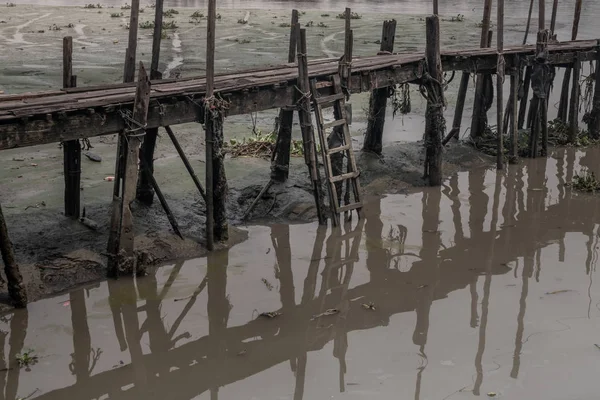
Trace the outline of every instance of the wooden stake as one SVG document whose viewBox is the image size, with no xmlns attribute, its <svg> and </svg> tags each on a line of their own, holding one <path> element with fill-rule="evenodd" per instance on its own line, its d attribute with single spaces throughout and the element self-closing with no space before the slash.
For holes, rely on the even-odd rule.
<svg viewBox="0 0 600 400">
<path fill-rule="evenodd" d="M 207 197 L 205 191 L 188 159 L 178 141 L 173 131 L 170 126 L 164 126 L 165 129 L 174 146 L 180 157 L 183 162 L 186 169 L 190 175 L 194 183 L 205 202 L 207 201 Z"/>
<path fill-rule="evenodd" d="M 149 205 L 153 204 L 154 194 L 154 185 L 152 181 L 154 172 L 154 154 L 158 133 L 158 128 L 152 128 L 147 130 L 140 152 L 140 164 L 146 167 L 139 170 L 138 185 L 136 195 L 137 200 L 144 204 Z M 162 75 L 158 69 L 159 64 L 163 17 L 163 6 L 164 0 L 158 0 L 155 5 L 155 14 L 153 38 L 151 67 L 150 72 L 150 80 L 156 80 L 162 79 Z"/>
<path fill-rule="evenodd" d="M 580 88 L 579 84 L 580 76 L 581 64 L 580 59 L 581 59 L 578 53 L 574 61 L 573 70 L 573 76 L 569 115 L 569 141 L 571 144 L 576 143 L 579 130 L 578 124 L 579 122 L 579 106 Z"/>
<path fill-rule="evenodd" d="M 554 35 L 555 31 L 557 15 L 558 7 L 559 0 L 553 0 L 553 4 L 551 20 L 550 30 L 553 35 Z"/>
<path fill-rule="evenodd" d="M 523 45 L 526 45 L 531 24 L 533 8 L 535 0 L 531 0 L 530 3 L 530 5 L 528 13 L 528 18 L 527 22 L 524 36 Z"/>
<path fill-rule="evenodd" d="M 598 41 L 598 46 L 596 50 L 595 77 L 595 83 L 593 99 L 593 103 L 590 120 L 588 124 L 588 129 L 590 133 L 591 137 L 596 139 L 600 137 L 600 41 Z"/>
<path fill-rule="evenodd" d="M 381 155 L 382 151 L 382 140 L 385 122 L 388 94 L 390 89 L 386 88 L 372 90 L 369 103 L 369 108 L 368 123 L 362 151 L 370 152 Z M 396 29 L 397 24 L 396 20 L 390 20 L 383 23 L 381 46 L 380 47 L 380 52 L 392 53 L 394 45 Z"/>
<path fill-rule="evenodd" d="M 63 149 L 63 156 L 65 189 L 64 194 L 65 216 L 78 219 L 80 215 L 81 167 L 81 147 L 78 140 L 70 140 L 62 143 Z M 76 87 L 76 76 L 72 75 L 73 38 L 69 36 L 63 38 L 63 88 Z"/>
<path fill-rule="evenodd" d="M 278 132 L 275 150 L 272 156 L 271 169 L 271 180 L 278 182 L 285 182 L 289 176 L 289 169 L 291 153 L 292 130 L 294 110 L 281 108 L 279 112 L 278 123 Z M 296 60 L 296 53 L 298 38 L 299 11 L 294 9 L 292 12 L 290 34 L 288 57 L 288 62 L 293 64 Z"/>
<path fill-rule="evenodd" d="M 545 0 L 539 0 L 539 30 L 545 30 Z"/>
<path fill-rule="evenodd" d="M 11 241 L 8 232 L 1 205 L 0 206 L 0 251 L 4 264 L 5 274 L 7 278 L 7 283 L 9 294 L 16 308 L 25 308 L 27 305 L 27 296 L 22 277 L 16 259 Z"/>
<path fill-rule="evenodd" d="M 503 158 L 504 154 L 503 137 L 503 88 L 505 72 L 503 51 L 504 39 L 504 0 L 498 0 L 497 5 L 497 41 L 498 61 L 496 77 L 497 79 L 497 101 L 496 99 L 497 107 L 497 169 L 503 169 Z"/>
<path fill-rule="evenodd" d="M 433 13 L 434 15 L 438 15 L 439 13 L 439 5 L 438 0 L 433 0 Z"/>
<path fill-rule="evenodd" d="M 440 41 L 439 17 L 435 16 L 431 16 L 426 18 L 426 57 L 428 68 L 428 72 L 432 79 L 427 83 L 428 97 L 425 138 L 426 146 L 426 176 L 428 177 L 430 186 L 439 186 L 442 182 L 442 145 L 441 141 L 444 134 L 444 121 L 443 110 L 444 104 L 443 89 L 440 84 L 442 80 L 443 76 L 441 60 Z"/>
<path fill-rule="evenodd" d="M 207 247 L 211 252 L 214 248 L 214 193 L 213 170 L 213 140 L 214 142 L 212 127 L 210 121 L 212 113 L 208 112 L 206 116 L 205 138 L 206 146 L 206 189 L 207 199 L 206 203 L 207 207 L 206 216 L 206 229 Z M 206 76 L 207 98 L 211 98 L 214 94 L 214 66 L 216 15 L 216 0 L 209 0 L 208 5 L 207 47 Z"/>
<path fill-rule="evenodd" d="M 516 69 L 511 76 L 510 80 L 511 95 L 514 100 L 511 104 L 511 108 L 510 113 L 512 114 L 511 123 L 510 133 L 511 139 L 511 144 L 509 152 L 509 163 L 516 164 L 518 160 L 518 142 L 519 138 L 518 131 L 518 100 L 519 73 Z"/>
<path fill-rule="evenodd" d="M 300 108 L 299 113 L 299 117 L 304 147 L 305 161 L 309 169 L 309 172 L 313 186 L 313 193 L 319 221 L 320 225 L 327 225 L 327 220 L 323 211 L 321 190 L 322 190 L 320 175 L 317 168 L 316 147 L 314 131 L 311 115 L 311 103 L 309 95 L 310 89 L 307 54 L 306 29 L 299 29 L 298 54 L 298 86 L 301 97 L 298 103 Z"/>
<path fill-rule="evenodd" d="M 442 143 L 444 146 L 453 138 L 459 138 L 463 115 L 464 111 L 464 107 L 466 99 L 466 95 L 470 79 L 470 72 L 463 72 L 462 75 L 458 93 L 452 129 L 444 139 Z"/>
<path fill-rule="evenodd" d="M 523 86 L 523 97 L 520 102 L 518 120 L 518 128 L 522 129 L 525 123 L 525 118 L 527 110 L 527 106 L 529 98 L 529 94 L 531 83 L 532 68 L 529 65 L 525 70 L 525 74 Z"/>
<path fill-rule="evenodd" d="M 567 116 L 571 114 L 568 112 L 569 98 L 569 88 L 571 77 L 571 68 L 567 67 L 565 70 L 559 105 L 558 114 L 558 119 L 566 123 L 567 121 Z M 580 19 L 582 8 L 582 0 L 576 0 L 573 20 L 571 40 L 573 41 L 577 39 Z"/>
<path fill-rule="evenodd" d="M 145 273 L 143 266 L 136 270 L 135 262 L 133 217 L 130 205 L 134 200 L 138 176 L 138 157 L 141 139 L 145 132 L 144 127 L 147 121 L 148 108 L 150 99 L 150 81 L 143 65 L 140 61 L 137 87 L 132 119 L 135 125 L 123 134 L 127 143 L 127 149 L 123 179 L 123 193 L 120 204 L 120 224 L 115 247 L 111 249 L 108 270 L 109 276 L 116 277 L 120 275 L 130 275 L 134 274 L 141 275 Z"/>
<path fill-rule="evenodd" d="M 475 96 L 472 119 L 470 136 L 475 139 L 483 134 L 483 120 L 485 117 L 486 112 L 484 109 L 483 98 L 485 85 L 484 76 L 478 73 L 476 81 Z M 482 23 L 482 31 L 480 44 L 480 48 L 489 47 L 489 37 L 491 13 L 492 0 L 485 0 Z"/>
<path fill-rule="evenodd" d="M 124 70 L 124 82 L 128 83 L 130 82 L 134 82 L 135 78 L 136 61 L 137 43 L 139 21 L 139 10 L 140 0 L 132 0 L 131 4 L 129 28 L 128 46 L 126 52 L 126 58 Z"/>
<path fill-rule="evenodd" d="M 351 19 L 352 13 L 351 8 L 346 8 L 344 13 L 345 19 L 345 26 L 344 49 L 343 63 L 341 66 L 341 76 L 346 82 L 346 86 L 349 91 L 351 88 L 351 66 L 353 58 L 353 36 L 351 28 Z"/>
</svg>

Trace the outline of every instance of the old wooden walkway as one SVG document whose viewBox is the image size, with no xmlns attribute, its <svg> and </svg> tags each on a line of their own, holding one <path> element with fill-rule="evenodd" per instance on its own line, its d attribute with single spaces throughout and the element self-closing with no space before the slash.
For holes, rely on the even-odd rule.
<svg viewBox="0 0 600 400">
<path fill-rule="evenodd" d="M 117 133 L 127 128 L 127 112 L 132 110 L 136 89 L 133 83 L 77 88 L 0 96 L 0 150 L 58 142 Z M 229 101 L 228 115 L 244 114 L 282 107 L 294 107 L 298 70 L 295 62 L 266 68 L 219 75 L 215 77 L 215 90 L 218 95 Z M 192 77 L 187 79 L 153 81 L 147 124 L 148 128 L 203 121 L 203 100 L 206 92 L 206 79 L 202 77 Z M 393 54 L 353 58 L 350 92 L 357 93 L 404 83 L 418 83 L 424 72 L 426 63 L 424 53 L 399 53 Z M 494 72 L 498 59 L 497 50 L 476 48 L 457 51 L 442 51 L 443 71 Z M 581 61 L 595 60 L 598 40 L 584 40 L 549 44 L 548 64 L 565 67 L 576 60 Z M 520 65 L 532 65 L 535 55 L 535 45 L 506 48 L 504 52 L 507 70 Z M 339 66 L 339 59 L 320 59 L 309 62 L 309 77 L 325 77 L 337 73 Z"/>
</svg>

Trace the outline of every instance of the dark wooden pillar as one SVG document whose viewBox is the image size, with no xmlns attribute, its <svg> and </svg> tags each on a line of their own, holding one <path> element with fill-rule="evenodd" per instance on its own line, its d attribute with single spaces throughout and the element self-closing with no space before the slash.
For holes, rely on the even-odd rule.
<svg viewBox="0 0 600 400">
<path fill-rule="evenodd" d="M 576 143 L 579 130 L 579 111 L 580 89 L 579 83 L 580 77 L 581 67 L 581 63 L 579 53 L 575 59 L 573 65 L 573 74 L 572 87 L 569 111 L 569 142 L 573 144 Z"/>
<path fill-rule="evenodd" d="M 276 182 L 283 182 L 287 180 L 289 176 L 289 168 L 291 153 L 292 132 L 294 109 L 282 109 L 279 110 L 278 123 L 278 133 L 276 147 L 272 158 L 271 169 L 271 179 Z M 292 10 L 288 59 L 288 63 L 294 63 L 296 60 L 296 54 L 298 35 L 299 14 L 298 10 Z"/>
<path fill-rule="evenodd" d="M 371 94 L 369 104 L 369 112 L 367 129 L 363 146 L 363 151 L 375 153 L 380 155 L 382 152 L 382 138 L 384 129 L 389 88 L 374 89 Z M 396 29 L 397 24 L 396 20 L 384 21 L 383 26 L 381 43 L 380 52 L 392 53 L 394 45 Z"/>
<path fill-rule="evenodd" d="M 7 283 L 9 294 L 16 308 L 24 308 L 27 304 L 27 296 L 21 273 L 20 272 L 9 236 L 2 209 L 0 204 L 0 251 L 4 265 L 5 274 L 7 278 Z"/>
<path fill-rule="evenodd" d="M 77 219 L 80 217 L 80 196 L 81 186 L 80 182 L 81 172 L 81 147 L 78 140 L 70 140 L 62 143 L 63 151 L 63 156 L 65 189 L 64 194 L 65 216 Z M 63 88 L 76 87 L 76 76 L 72 75 L 72 66 L 73 44 L 72 37 L 68 36 L 63 38 Z"/>
<path fill-rule="evenodd" d="M 140 164 L 146 167 L 140 168 L 136 198 L 144 204 L 149 205 L 153 204 L 154 194 L 150 176 L 154 174 L 154 154 L 158 133 L 158 128 L 152 128 L 147 130 L 141 147 L 140 156 Z M 157 0 L 155 6 L 155 22 L 153 35 L 152 58 L 150 72 L 150 80 L 156 80 L 161 79 L 162 75 L 158 69 L 159 65 L 163 15 L 163 8 L 164 0 Z"/>
<path fill-rule="evenodd" d="M 593 101 L 593 105 L 590 117 L 588 124 L 588 129 L 591 137 L 596 138 L 600 138 L 600 41 L 598 41 L 598 45 L 596 50 L 595 83 Z"/>
<path fill-rule="evenodd" d="M 569 67 L 565 69 L 565 70 L 561 92 L 558 113 L 558 119 L 562 121 L 566 124 L 568 120 L 569 112 L 569 86 L 571 77 L 572 69 Z M 582 0 L 576 0 L 573 20 L 571 40 L 576 40 L 578 35 L 578 31 L 580 19 L 582 8 Z"/>
<path fill-rule="evenodd" d="M 425 143 L 426 150 L 425 171 L 425 175 L 428 179 L 430 186 L 439 186 L 442 182 L 442 138 L 444 134 L 444 128 L 445 124 L 443 112 L 444 104 L 444 98 L 443 89 L 440 83 L 443 77 L 440 48 L 440 40 L 439 17 L 435 16 L 427 17 L 426 24 L 426 55 L 429 77 L 426 82 L 428 95 L 428 102 L 426 114 Z"/>
</svg>

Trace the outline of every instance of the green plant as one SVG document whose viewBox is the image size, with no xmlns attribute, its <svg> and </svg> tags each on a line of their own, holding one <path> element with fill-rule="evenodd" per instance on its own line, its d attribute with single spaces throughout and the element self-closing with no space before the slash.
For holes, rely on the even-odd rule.
<svg viewBox="0 0 600 400">
<path fill-rule="evenodd" d="M 291 24 L 286 22 L 282 23 L 281 24 L 280 22 L 279 27 L 291 27 Z"/>
<path fill-rule="evenodd" d="M 112 18 L 118 18 L 123 16 L 125 14 L 121 13 L 111 13 L 110 16 Z"/>
<path fill-rule="evenodd" d="M 48 30 L 53 31 L 59 31 L 63 29 L 59 26 L 55 24 L 51 25 L 48 29 Z"/>
<path fill-rule="evenodd" d="M 130 5 L 126 3 L 127 4 L 122 5 L 121 8 L 123 10 L 127 10 L 131 9 L 131 5 Z"/>
<path fill-rule="evenodd" d="M 155 25 L 156 24 L 152 21 L 144 21 L 139 23 L 139 28 L 142 29 L 153 29 Z"/>
<path fill-rule="evenodd" d="M 325 24 L 326 23 L 320 22 L 319 22 L 317 26 L 322 28 L 326 28 L 329 26 Z"/>
<path fill-rule="evenodd" d="M 242 25 L 248 24 L 248 20 L 242 19 L 238 19 L 237 23 L 240 24 L 244 24 Z"/>
<path fill-rule="evenodd" d="M 310 21 L 304 25 L 306 26 L 304 27 L 312 27 L 314 26 L 314 22 L 312 20 Z"/>
<path fill-rule="evenodd" d="M 38 358 L 39 357 L 34 354 L 34 350 L 30 349 L 21 353 L 16 355 L 16 360 L 20 368 L 24 367 L 27 368 L 37 363 L 38 362 Z"/>
<path fill-rule="evenodd" d="M 326 17 L 330 17 L 330 14 L 320 14 L 322 15 L 320 16 L 325 18 Z"/>
<path fill-rule="evenodd" d="M 355 12 L 351 12 L 350 15 L 350 19 L 358 20 L 356 19 L 362 19 L 362 16 Z M 345 11 L 342 13 L 337 15 L 336 18 L 341 19 L 345 19 L 346 17 L 346 13 Z"/>
<path fill-rule="evenodd" d="M 584 169 L 579 173 L 575 175 L 570 185 L 576 190 L 586 192 L 591 192 L 593 193 L 600 190 L 600 182 L 595 176 L 594 172 Z"/>
<path fill-rule="evenodd" d="M 204 14 L 199 11 L 195 11 L 190 17 L 190 18 L 197 19 L 204 18 Z"/>
<path fill-rule="evenodd" d="M 178 28 L 178 27 L 174 21 L 165 22 L 163 21 L 162 25 L 162 29 L 171 29 L 173 30 Z"/>
<path fill-rule="evenodd" d="M 166 17 L 171 18 L 175 16 L 173 15 L 179 14 L 179 11 L 178 11 L 174 9 L 169 9 L 165 11 L 164 10 L 163 15 Z"/>
<path fill-rule="evenodd" d="M 90 9 L 99 9 L 103 8 L 101 4 L 87 4 L 83 6 L 85 7 L 83 8 Z"/>
</svg>

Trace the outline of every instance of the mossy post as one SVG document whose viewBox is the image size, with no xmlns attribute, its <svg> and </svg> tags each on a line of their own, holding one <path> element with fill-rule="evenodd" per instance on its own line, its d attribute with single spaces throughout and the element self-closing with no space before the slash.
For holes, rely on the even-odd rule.
<svg viewBox="0 0 600 400">
<path fill-rule="evenodd" d="M 27 304 L 27 296 L 22 277 L 20 272 L 9 236 L 2 209 L 0 204 L 0 251 L 4 265 L 5 274 L 7 278 L 8 283 L 7 283 L 9 294 L 16 308 L 25 308 Z"/>
<path fill-rule="evenodd" d="M 428 100 L 426 115 L 425 142 L 426 149 L 425 172 L 425 176 L 428 180 L 429 186 L 439 186 L 442 182 L 442 138 L 444 134 L 445 124 L 443 112 L 444 104 L 444 98 L 443 89 L 440 83 L 443 78 L 440 45 L 440 28 L 438 16 L 431 16 L 426 18 L 426 51 L 427 71 L 429 76 L 424 77 Z"/>
<path fill-rule="evenodd" d="M 389 89 L 387 87 L 373 90 L 370 97 L 369 105 L 368 124 L 364 143 L 362 151 L 371 152 L 380 155 L 382 152 L 382 140 L 384 128 Z M 393 51 L 397 22 L 395 20 L 385 20 L 383 26 L 380 51 L 384 54 L 392 53 Z"/>
<path fill-rule="evenodd" d="M 598 45 L 596 51 L 596 67 L 595 82 L 593 100 L 593 105 L 590 117 L 588 124 L 588 129 L 590 134 L 592 138 L 596 139 L 600 138 L 600 41 L 598 41 Z"/>
<path fill-rule="evenodd" d="M 140 164 L 145 166 L 139 170 L 138 185 L 136 195 L 137 200 L 146 205 L 152 205 L 154 198 L 154 192 L 151 177 L 154 172 L 154 154 L 158 133 L 158 128 L 152 128 L 147 130 L 140 152 Z M 164 0 L 157 0 L 155 4 L 155 14 L 152 49 L 152 56 L 150 72 L 150 80 L 156 80 L 162 79 L 162 75 L 158 69 L 159 65 L 163 17 Z"/>
<path fill-rule="evenodd" d="M 64 196 L 65 216 L 77 219 L 80 217 L 81 168 L 81 148 L 79 140 L 70 140 L 62 143 L 63 151 L 64 176 L 65 186 Z M 63 37 L 63 87 L 66 88 L 76 87 L 76 77 L 72 73 L 73 49 L 73 40 L 71 36 Z"/>
<path fill-rule="evenodd" d="M 485 97 L 485 81 L 486 77 L 478 73 L 476 81 L 475 96 L 470 134 L 472 138 L 479 138 L 483 133 L 487 120 L 484 97 Z M 493 0 L 485 0 L 482 22 L 482 31 L 480 43 L 480 48 L 489 47 L 489 37 L 492 1 Z"/>
<path fill-rule="evenodd" d="M 275 150 L 272 156 L 271 165 L 271 180 L 277 182 L 285 182 L 289 176 L 289 169 L 291 153 L 292 131 L 294 110 L 283 108 L 279 110 L 278 123 L 278 132 Z M 299 31 L 298 27 L 299 21 L 299 11 L 294 9 L 292 12 L 290 34 L 288 57 L 288 63 L 294 63 L 296 60 L 296 53 Z"/>
</svg>

